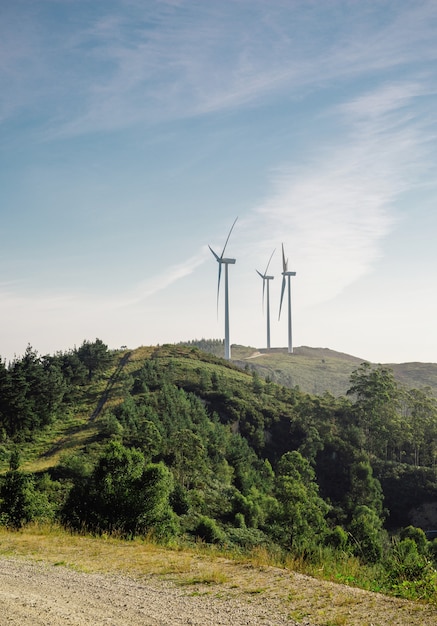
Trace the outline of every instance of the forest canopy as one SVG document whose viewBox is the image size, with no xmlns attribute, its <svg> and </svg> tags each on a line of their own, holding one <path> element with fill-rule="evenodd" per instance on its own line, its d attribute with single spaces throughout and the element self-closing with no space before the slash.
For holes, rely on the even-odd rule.
<svg viewBox="0 0 437 626">
<path fill-rule="evenodd" d="M 52 520 L 74 531 L 113 532 L 126 537 L 153 535 L 161 541 L 178 538 L 228 545 L 245 551 L 260 546 L 312 560 L 324 549 L 359 559 L 365 565 L 380 564 L 389 576 L 397 568 L 415 581 L 425 578 L 432 587 L 432 571 L 436 564 L 437 546 L 426 538 L 428 519 L 425 511 L 436 498 L 437 404 L 428 389 L 408 389 L 397 383 L 390 368 L 363 363 L 351 373 L 349 390 L 345 396 L 313 395 L 274 383 L 250 368 L 241 369 L 193 346 L 165 346 L 135 351 L 110 351 L 99 338 L 68 352 L 42 357 L 29 345 L 24 356 L 0 367 L 0 455 L 7 469 L 0 477 L 0 523 L 16 529 L 33 520 Z M 63 437 L 68 442 L 68 432 L 91 432 L 82 445 L 66 447 L 44 471 L 23 470 L 22 457 L 50 456 L 50 445 L 44 451 L 42 443 L 68 424 Z M 408 575 L 403 569 L 402 559 L 415 563 Z M 390 584 L 394 589 L 400 582 L 395 575 Z"/>
</svg>

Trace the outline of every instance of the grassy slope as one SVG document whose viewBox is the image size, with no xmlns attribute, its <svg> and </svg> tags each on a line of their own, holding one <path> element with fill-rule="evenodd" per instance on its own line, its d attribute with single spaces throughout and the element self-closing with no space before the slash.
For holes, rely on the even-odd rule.
<svg viewBox="0 0 437 626">
<path fill-rule="evenodd" d="M 313 394 L 321 395 L 327 391 L 335 395 L 344 395 L 349 387 L 349 380 L 351 372 L 365 360 L 360 358 L 324 348 L 296 347 L 293 354 L 288 354 L 285 348 L 266 350 L 256 350 L 241 346 L 232 346 L 232 357 L 233 361 L 243 367 L 247 365 L 257 369 L 262 376 L 270 376 L 274 381 L 291 387 L 298 386 L 303 391 Z M 403 364 L 382 364 L 393 370 L 396 380 L 409 388 L 422 388 L 427 386 L 432 389 L 433 393 L 437 398 L 437 363 L 405 363 Z"/>
<path fill-rule="evenodd" d="M 72 410 L 68 413 L 50 429 L 38 436 L 32 444 L 23 445 L 22 450 L 25 469 L 29 471 L 40 471 L 58 464 L 62 455 L 86 447 L 90 448 L 98 442 L 98 416 L 93 418 L 103 396 L 106 400 L 105 408 L 118 403 L 124 398 L 126 390 L 130 388 L 136 371 L 141 368 L 144 361 L 152 356 L 156 349 L 152 347 L 142 347 L 129 352 L 129 359 L 121 371 L 118 366 L 126 353 L 117 353 L 112 366 L 101 380 L 92 383 Z M 351 371 L 361 363 L 361 359 L 327 350 L 306 348 L 297 348 L 294 355 L 288 355 L 285 350 L 273 350 L 268 354 L 258 353 L 254 349 L 236 346 L 233 350 L 233 357 L 238 359 L 242 364 L 256 362 L 267 362 L 273 372 L 284 371 L 284 363 L 292 364 L 295 374 L 286 374 L 300 376 L 300 382 L 292 382 L 304 389 L 306 384 L 314 386 L 316 380 L 321 380 L 320 372 L 324 372 L 325 380 L 331 379 L 338 382 L 340 376 L 348 380 Z M 251 379 L 247 372 L 242 371 L 220 360 L 192 349 L 172 347 L 159 349 L 160 361 L 166 368 L 171 361 L 174 379 L 196 381 L 202 368 L 217 372 L 225 384 L 232 388 L 242 384 L 246 385 Z M 0 529 L 0 553 L 10 553 L 5 547 L 9 545 L 11 554 L 23 553 L 10 543 L 12 537 L 19 537 L 21 533 L 9 536 Z M 402 370 L 411 386 L 421 386 L 422 368 L 413 367 Z M 437 369 L 436 364 L 424 369 L 432 380 L 433 367 Z M 62 552 L 69 549 L 65 546 L 57 552 L 56 560 L 63 559 Z M 7 470 L 7 456 L 0 464 L 0 471 Z M 361 623 L 357 617 L 357 621 L 337 622 L 352 624 Z M 408 621 L 399 623 L 412 624 L 417 622 Z M 72 563 L 68 556 L 64 562 Z M 53 543 L 53 536 L 48 542 Z M 331 622 L 319 622 L 325 624 Z"/>
<path fill-rule="evenodd" d="M 119 372 L 118 365 L 127 352 L 121 352 L 116 355 L 112 366 L 108 369 L 103 378 L 93 381 L 86 387 L 81 389 L 80 395 L 73 405 L 49 427 L 38 433 L 32 443 L 24 443 L 19 446 L 23 470 L 35 472 L 43 471 L 58 464 L 63 455 L 82 449 L 95 443 L 98 438 L 98 429 L 95 414 L 103 399 L 105 400 L 104 408 L 108 408 L 113 404 L 121 401 L 125 395 L 124 381 L 152 354 L 154 348 L 145 348 L 141 347 L 130 354 L 129 359 L 125 367 Z M 6 450 L 0 457 L 0 473 L 8 468 L 9 454 Z"/>
<path fill-rule="evenodd" d="M 103 397 L 105 410 L 122 401 L 135 373 L 157 348 L 148 346 L 129 351 L 129 358 L 125 366 L 119 371 L 118 365 L 128 351 L 116 353 L 112 366 L 101 380 L 92 383 L 85 389 L 76 405 L 51 427 L 37 436 L 34 442 L 21 446 L 23 468 L 30 471 L 42 471 L 58 464 L 62 455 L 94 444 L 98 439 L 98 430 L 94 415 Z M 259 350 L 243 346 L 232 346 L 232 362 L 240 368 L 256 368 L 263 377 L 270 376 L 272 380 L 290 387 L 298 386 L 302 391 L 314 394 L 323 394 L 326 390 L 335 395 L 342 395 L 348 390 L 350 373 L 364 361 L 357 357 L 321 348 L 297 347 L 291 356 L 286 349 Z M 195 382 L 200 367 L 217 372 L 225 381 L 228 376 L 233 385 L 247 381 L 247 373 L 227 366 L 221 359 L 204 359 L 199 351 L 182 347 L 172 347 L 167 354 L 164 348 L 160 349 L 161 359 L 172 358 L 181 380 L 187 377 Z M 418 388 L 429 386 L 437 397 L 437 364 L 408 363 L 391 365 L 397 379 L 406 386 Z M 0 472 L 7 469 L 9 455 L 6 450 L 0 457 Z"/>
<path fill-rule="evenodd" d="M 135 373 L 155 351 L 156 347 L 141 347 L 131 351 L 118 352 L 115 356 L 112 366 L 105 372 L 103 377 L 92 382 L 86 387 L 80 390 L 80 395 L 73 406 L 69 409 L 51 426 L 36 434 L 34 440 L 19 445 L 22 469 L 31 472 L 41 472 L 59 464 L 63 455 L 87 448 L 88 452 L 99 443 L 98 418 L 113 406 L 123 401 L 131 387 Z M 189 380 L 194 384 L 198 382 L 200 369 L 217 372 L 225 386 L 230 385 L 246 384 L 250 378 L 247 373 L 234 366 L 207 354 L 202 361 L 202 353 L 196 350 L 170 347 L 168 351 L 164 348 L 159 348 L 160 361 L 165 368 L 172 361 L 174 379 L 176 383 Z M 9 452 L 6 446 L 0 446 L 0 473 L 8 470 Z M 125 358 L 129 354 L 125 365 L 120 369 L 119 365 Z"/>
</svg>

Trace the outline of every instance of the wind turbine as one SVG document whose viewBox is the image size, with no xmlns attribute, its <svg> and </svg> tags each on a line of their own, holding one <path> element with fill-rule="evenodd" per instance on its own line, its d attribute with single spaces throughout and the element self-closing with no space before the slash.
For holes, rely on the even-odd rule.
<svg viewBox="0 0 437 626">
<path fill-rule="evenodd" d="M 218 306 L 220 286 L 222 266 L 223 264 L 225 267 L 225 335 L 224 358 L 230 360 L 231 356 L 231 352 L 229 334 L 229 304 L 228 281 L 228 265 L 236 263 L 236 259 L 229 258 L 225 258 L 224 255 L 227 244 L 238 217 L 234 221 L 227 237 L 224 247 L 220 256 L 219 257 L 210 245 L 209 248 L 219 264 L 217 295 L 217 309 L 218 311 Z"/>
<path fill-rule="evenodd" d="M 293 353 L 292 338 L 292 328 L 291 305 L 291 276 L 296 276 L 296 272 L 290 271 L 288 269 L 288 260 L 285 259 L 284 247 L 282 243 L 282 253 L 283 269 L 282 274 L 283 278 L 282 283 L 280 304 L 279 315 L 279 320 L 281 313 L 282 305 L 286 284 L 288 281 L 288 353 Z"/>
<path fill-rule="evenodd" d="M 266 293 L 266 297 L 267 303 L 266 307 L 267 323 L 267 349 L 270 349 L 271 345 L 270 344 L 270 308 L 269 285 L 269 281 L 274 279 L 274 276 L 267 275 L 268 269 L 275 250 L 273 250 L 264 273 L 264 274 L 256 270 L 258 274 L 263 280 L 263 309 L 264 307 L 264 303 L 265 291 Z"/>
</svg>

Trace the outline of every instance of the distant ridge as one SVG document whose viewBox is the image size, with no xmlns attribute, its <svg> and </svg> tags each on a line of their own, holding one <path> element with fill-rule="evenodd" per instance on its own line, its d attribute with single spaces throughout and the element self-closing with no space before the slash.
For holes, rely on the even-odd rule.
<svg viewBox="0 0 437 626">
<path fill-rule="evenodd" d="M 288 387 L 298 387 L 303 391 L 320 396 L 327 392 L 337 396 L 345 395 L 350 386 L 350 374 L 364 362 L 372 363 L 365 359 L 328 348 L 304 346 L 295 347 L 292 354 L 288 353 L 287 347 L 261 348 L 233 344 L 231 362 L 244 369 L 256 370 L 261 376 Z M 388 364 L 373 363 L 373 365 L 381 365 L 392 370 L 397 381 L 407 388 L 429 388 L 434 396 L 437 397 L 437 363 L 410 362 L 412 363 Z M 216 339 L 202 339 L 180 342 L 183 345 L 195 347 L 220 357 L 224 354 L 223 341 Z"/>
<path fill-rule="evenodd" d="M 242 367 L 248 366 L 252 369 L 256 369 L 261 376 L 270 378 L 276 382 L 292 387 L 298 386 L 301 390 L 312 394 L 321 395 L 328 392 L 338 396 L 346 394 L 349 387 L 350 375 L 362 362 L 370 362 L 365 359 L 327 348 L 315 348 L 307 346 L 295 347 L 292 355 L 287 353 L 287 348 L 257 349 L 252 350 L 242 346 L 233 346 L 233 362 Z M 420 388 L 429 387 L 437 398 L 437 363 L 426 363 L 414 362 L 398 364 L 379 364 L 392 370 L 397 381 L 408 388 Z"/>
<path fill-rule="evenodd" d="M 323 357 L 340 358 L 344 360 L 348 360 L 355 363 L 359 364 L 366 361 L 366 359 L 361 358 L 327 348 L 316 347 L 316 348 L 305 346 L 302 346 L 294 348 L 293 354 L 303 356 L 314 357 L 319 358 Z M 280 348 L 277 350 L 286 351 L 286 348 Z M 263 352 L 267 352 L 266 350 L 260 350 Z"/>
</svg>

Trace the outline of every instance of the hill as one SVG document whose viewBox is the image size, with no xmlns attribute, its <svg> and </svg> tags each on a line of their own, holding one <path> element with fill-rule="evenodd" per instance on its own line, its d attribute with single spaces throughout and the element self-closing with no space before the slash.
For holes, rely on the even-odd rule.
<svg viewBox="0 0 437 626">
<path fill-rule="evenodd" d="M 19 529 L 35 519 L 60 524 L 69 530 L 131 538 L 153 535 L 158 541 L 195 545 L 200 541 L 243 554 L 262 552 L 275 555 L 280 563 L 291 557 L 309 566 L 337 572 L 340 581 L 351 575 L 368 589 L 397 593 L 409 598 L 437 598 L 437 582 L 433 573 L 437 558 L 437 547 L 423 533 L 437 525 L 435 464 L 437 433 L 437 402 L 426 391 L 416 388 L 402 391 L 390 368 L 361 363 L 359 358 L 302 347 L 291 356 L 278 351 L 257 355 L 254 349 L 235 346 L 236 364 L 190 345 L 167 345 L 112 352 L 98 339 L 69 352 L 41 357 L 29 347 L 23 357 L 0 369 L 0 525 Z M 265 357 L 279 377 L 281 361 L 305 364 L 307 378 L 316 363 L 334 374 L 347 366 L 351 372 L 347 381 L 352 395 L 309 394 L 292 379 L 287 387 L 273 381 L 273 375 L 262 376 L 252 365 Z"/>
<path fill-rule="evenodd" d="M 258 371 L 261 376 L 288 387 L 298 386 L 301 390 L 311 394 L 322 395 L 327 391 L 337 396 L 344 395 L 349 387 L 350 375 L 365 359 L 353 356 L 326 348 L 296 347 L 292 355 L 288 353 L 286 348 L 264 349 L 255 349 L 234 344 L 232 348 L 232 362 L 243 368 L 247 366 Z M 429 387 L 437 398 L 437 363 L 423 363 L 415 362 L 398 364 L 381 364 L 393 371 L 396 380 L 408 388 L 420 388 Z"/>
</svg>

